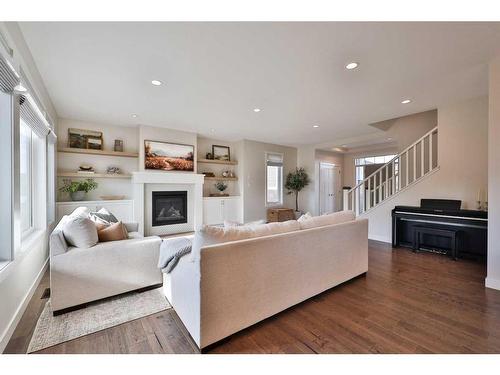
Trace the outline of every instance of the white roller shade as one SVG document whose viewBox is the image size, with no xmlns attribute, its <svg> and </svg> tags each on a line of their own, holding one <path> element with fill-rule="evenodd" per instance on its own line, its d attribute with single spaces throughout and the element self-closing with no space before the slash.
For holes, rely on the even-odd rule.
<svg viewBox="0 0 500 375">
<path fill-rule="evenodd" d="M 49 134 L 50 130 L 50 126 L 44 116 L 38 108 L 35 102 L 28 93 L 27 95 L 20 95 L 20 114 L 22 119 L 32 130 L 37 136 L 41 137 L 45 137 Z"/>
<path fill-rule="evenodd" d="M 20 81 L 14 70 L 8 61 L 4 57 L 0 55 L 0 90 L 4 92 L 9 94 L 13 92 L 15 86 L 18 85 Z"/>
<path fill-rule="evenodd" d="M 266 161 L 268 166 L 282 166 L 283 164 L 283 156 L 282 154 L 274 153 L 267 153 L 266 156 Z"/>
</svg>

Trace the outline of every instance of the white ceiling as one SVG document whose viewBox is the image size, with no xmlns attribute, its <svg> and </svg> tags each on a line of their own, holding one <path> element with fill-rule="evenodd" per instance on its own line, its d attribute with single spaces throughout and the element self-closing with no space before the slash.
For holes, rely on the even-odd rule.
<svg viewBox="0 0 500 375">
<path fill-rule="evenodd" d="M 59 116 L 87 121 L 124 125 L 144 124 L 198 132 L 204 135 L 235 140 L 245 138 L 283 144 L 317 144 L 374 133 L 370 123 L 435 108 L 442 105 L 487 93 L 487 63 L 500 49 L 500 23 L 163 23 L 28 23 L 20 25 Z M 348 71 L 343 67 L 350 61 L 357 61 L 361 65 L 356 70 Z M 165 83 L 159 87 L 151 86 L 152 78 Z M 404 106 L 400 102 L 405 98 L 412 98 L 412 103 Z M 263 108 L 259 114 L 252 111 L 255 107 Z M 130 116 L 134 113 L 140 115 L 136 120 Z"/>
</svg>

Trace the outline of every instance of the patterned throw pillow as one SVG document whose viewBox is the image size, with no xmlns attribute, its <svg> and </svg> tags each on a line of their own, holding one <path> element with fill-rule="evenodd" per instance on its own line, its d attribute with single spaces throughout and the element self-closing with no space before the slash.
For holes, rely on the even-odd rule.
<svg viewBox="0 0 500 375">
<path fill-rule="evenodd" d="M 108 224 L 117 223 L 118 219 L 110 212 L 105 208 L 101 208 L 99 211 L 95 212 L 90 212 L 89 216 L 91 220 L 92 220 L 97 224 Z"/>
</svg>

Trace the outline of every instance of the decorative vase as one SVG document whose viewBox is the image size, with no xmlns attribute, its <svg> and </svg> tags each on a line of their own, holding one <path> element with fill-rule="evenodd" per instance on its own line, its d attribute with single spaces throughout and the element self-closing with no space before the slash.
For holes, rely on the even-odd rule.
<svg viewBox="0 0 500 375">
<path fill-rule="evenodd" d="M 85 199 L 86 195 L 85 191 L 78 191 L 70 193 L 71 199 L 74 201 L 82 201 Z"/>
</svg>

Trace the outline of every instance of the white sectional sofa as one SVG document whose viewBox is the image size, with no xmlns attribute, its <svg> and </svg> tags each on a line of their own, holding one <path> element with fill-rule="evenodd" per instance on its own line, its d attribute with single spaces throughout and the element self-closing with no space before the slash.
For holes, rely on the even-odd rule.
<svg viewBox="0 0 500 375">
<path fill-rule="evenodd" d="M 137 232 L 138 224 L 132 223 L 126 224 L 129 235 L 129 239 L 117 241 L 103 242 L 89 248 L 77 248 L 68 245 L 63 233 L 63 228 L 68 216 L 64 216 L 50 235 L 50 272 L 51 302 L 52 311 L 56 314 L 83 304 L 93 301 L 127 292 L 156 285 L 161 285 L 162 281 L 161 273 L 157 266 L 161 240 L 158 236 L 144 237 Z"/>
<path fill-rule="evenodd" d="M 340 224 L 325 225 L 329 220 L 319 218 L 316 223 L 300 224 L 300 229 L 278 234 L 202 246 L 197 256 L 193 245 L 194 256 L 184 256 L 172 273 L 164 275 L 164 292 L 200 350 L 228 336 L 350 279 L 367 272 L 368 268 L 368 223 L 366 219 L 354 220 L 354 214 L 351 219 Z"/>
</svg>

